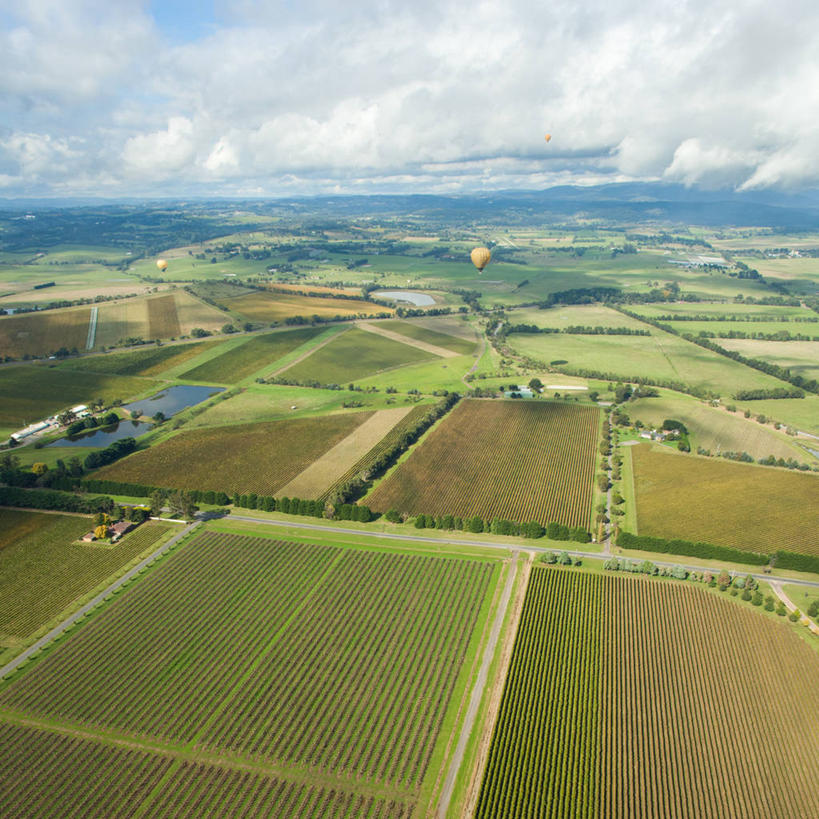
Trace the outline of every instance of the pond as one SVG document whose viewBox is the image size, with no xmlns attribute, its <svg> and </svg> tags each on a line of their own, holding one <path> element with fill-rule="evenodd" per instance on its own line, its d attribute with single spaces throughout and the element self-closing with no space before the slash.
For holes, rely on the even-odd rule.
<svg viewBox="0 0 819 819">
<path fill-rule="evenodd" d="M 92 429 L 78 435 L 62 438 L 47 445 L 62 447 L 104 447 L 118 440 L 129 437 L 137 437 L 152 428 L 154 424 L 129 420 L 122 420 L 118 424 Z"/>
<path fill-rule="evenodd" d="M 430 296 L 423 293 L 404 291 L 373 291 L 370 295 L 375 298 L 388 299 L 410 303 L 418 307 L 435 305 L 435 300 Z"/>
<path fill-rule="evenodd" d="M 127 411 L 139 410 L 142 415 L 153 417 L 157 412 L 162 412 L 166 418 L 170 418 L 182 410 L 195 405 L 224 390 L 224 388 L 186 385 L 178 385 L 169 388 L 148 398 L 123 405 L 123 409 Z"/>
</svg>

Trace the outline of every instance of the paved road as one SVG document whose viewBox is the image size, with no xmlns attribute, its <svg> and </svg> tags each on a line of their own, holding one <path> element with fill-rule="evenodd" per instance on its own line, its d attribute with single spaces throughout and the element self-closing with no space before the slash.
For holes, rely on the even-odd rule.
<svg viewBox="0 0 819 819">
<path fill-rule="evenodd" d="M 489 670 L 496 648 L 517 575 L 518 553 L 514 552 L 491 631 L 483 655 L 478 675 L 474 685 L 460 735 L 446 777 L 436 813 L 436 817 L 445 817 L 449 808 L 457 775 L 462 766 L 467 743 L 472 732 L 479 708 L 486 686 Z"/>
<path fill-rule="evenodd" d="M 290 521 L 263 519 L 245 515 L 230 514 L 231 519 L 283 527 L 287 527 L 326 532 L 333 532 L 356 536 L 383 539 L 438 544 L 473 546 L 510 551 L 521 549 L 537 552 L 564 551 L 575 557 L 601 559 L 605 556 L 600 552 L 589 552 L 551 545 L 547 546 L 539 546 L 534 542 L 523 545 L 518 543 L 486 542 L 446 537 L 440 538 L 369 531 L 365 529 L 346 528 Z M 778 580 L 785 583 L 819 588 L 819 582 L 805 579 L 789 578 L 770 574 L 747 572 L 741 569 L 740 574 L 750 574 L 757 579 L 767 582 Z M 678 561 L 661 561 L 652 558 L 651 562 L 660 567 L 672 567 L 681 566 L 690 572 L 714 571 L 713 567 L 682 563 Z M 627 554 L 617 556 L 623 559 L 630 559 Z"/>
<path fill-rule="evenodd" d="M 69 617 L 0 669 L 0 678 L 12 671 L 27 659 L 53 640 L 92 610 L 106 598 L 130 580 L 144 568 L 163 554 L 201 522 L 195 521 L 165 543 L 99 594 Z"/>
<path fill-rule="evenodd" d="M 775 595 L 782 601 L 789 612 L 793 612 L 797 608 L 784 591 L 782 587 L 782 581 L 772 581 L 770 585 Z M 803 614 L 800 621 L 802 623 L 809 627 L 814 634 L 819 635 L 819 627 L 811 621 L 808 617 Z"/>
</svg>

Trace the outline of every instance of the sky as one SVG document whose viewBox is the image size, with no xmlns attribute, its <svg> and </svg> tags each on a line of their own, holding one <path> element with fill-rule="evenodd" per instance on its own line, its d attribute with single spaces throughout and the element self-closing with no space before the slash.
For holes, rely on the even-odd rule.
<svg viewBox="0 0 819 819">
<path fill-rule="evenodd" d="M 347 193 L 460 193 L 632 181 L 664 181 L 706 188 L 799 190 L 819 188 L 819 4 L 814 0 L 605 0 L 414 0 L 410 3 L 387 0 L 202 0 L 0 0 L 0 197 L 101 197 L 278 196 Z"/>
</svg>

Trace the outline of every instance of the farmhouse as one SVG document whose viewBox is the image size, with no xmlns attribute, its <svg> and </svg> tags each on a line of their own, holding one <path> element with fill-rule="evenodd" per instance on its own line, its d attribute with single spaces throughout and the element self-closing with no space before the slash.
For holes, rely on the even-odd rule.
<svg viewBox="0 0 819 819">
<path fill-rule="evenodd" d="M 134 528 L 135 524 L 132 522 L 123 520 L 112 525 L 109 530 L 112 540 L 117 540 L 130 530 Z"/>
<path fill-rule="evenodd" d="M 93 531 L 90 531 L 81 537 L 82 542 L 92 542 L 96 540 L 96 537 Z"/>
</svg>

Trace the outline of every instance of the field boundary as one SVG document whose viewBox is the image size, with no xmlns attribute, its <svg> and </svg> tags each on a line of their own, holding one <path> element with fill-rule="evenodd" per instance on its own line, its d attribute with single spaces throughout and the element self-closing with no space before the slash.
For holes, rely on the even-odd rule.
<svg viewBox="0 0 819 819">
<path fill-rule="evenodd" d="M 416 339 L 401 334 L 368 322 L 357 322 L 356 326 L 360 329 L 367 331 L 416 348 L 443 358 L 451 358 L 458 357 L 460 354 L 454 351 Z"/>
</svg>

